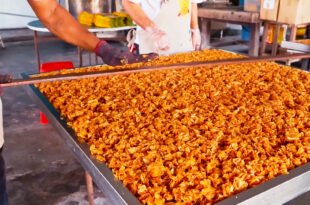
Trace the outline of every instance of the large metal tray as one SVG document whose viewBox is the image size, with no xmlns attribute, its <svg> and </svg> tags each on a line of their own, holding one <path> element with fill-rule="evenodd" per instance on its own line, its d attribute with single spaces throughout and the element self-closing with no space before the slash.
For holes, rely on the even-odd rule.
<svg viewBox="0 0 310 205">
<path fill-rule="evenodd" d="M 78 142 L 75 132 L 67 126 L 66 122 L 48 100 L 33 84 L 24 88 L 27 92 L 47 117 L 49 121 L 59 133 L 65 142 L 66 146 L 71 150 L 76 158 L 87 172 L 89 172 L 98 187 L 105 195 L 110 200 L 113 205 L 136 205 L 141 204 L 137 198 L 118 180 L 114 177 L 113 172 L 103 163 L 98 161 L 91 156 L 88 144 Z M 278 204 L 282 204 L 310 190 L 310 162 L 291 171 L 286 175 L 282 175 L 257 186 L 244 191 L 217 203 L 219 205 L 246 204 L 270 204 L 274 205 Z M 22 74 L 22 78 L 28 78 L 32 75 Z"/>
</svg>

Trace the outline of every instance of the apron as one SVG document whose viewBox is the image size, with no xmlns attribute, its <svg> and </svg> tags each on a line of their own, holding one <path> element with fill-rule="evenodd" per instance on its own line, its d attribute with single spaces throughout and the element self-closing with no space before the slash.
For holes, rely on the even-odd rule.
<svg viewBox="0 0 310 205">
<path fill-rule="evenodd" d="M 176 53 L 193 51 L 194 49 L 192 45 L 191 36 L 190 24 L 191 18 L 191 0 L 165 0 L 158 14 L 153 21 L 159 29 L 161 29 L 167 33 L 168 38 L 170 45 L 170 49 L 166 51 L 159 51 L 159 55 L 166 55 Z M 149 53 L 156 52 L 153 44 L 144 30 L 138 30 L 137 33 L 140 42 L 139 45 L 139 50 L 140 54 L 145 54 Z"/>
</svg>

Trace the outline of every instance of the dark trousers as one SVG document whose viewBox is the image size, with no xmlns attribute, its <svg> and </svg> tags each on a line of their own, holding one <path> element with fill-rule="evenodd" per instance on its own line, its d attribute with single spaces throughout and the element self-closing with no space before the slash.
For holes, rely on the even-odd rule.
<svg viewBox="0 0 310 205">
<path fill-rule="evenodd" d="M 0 205 L 8 205 L 8 197 L 6 188 L 6 184 L 5 169 L 5 165 L 2 153 L 2 147 L 0 150 Z"/>
</svg>

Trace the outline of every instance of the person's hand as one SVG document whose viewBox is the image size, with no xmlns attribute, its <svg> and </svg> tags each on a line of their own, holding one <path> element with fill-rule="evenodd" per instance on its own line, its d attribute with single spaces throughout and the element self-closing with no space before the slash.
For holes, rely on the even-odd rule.
<svg viewBox="0 0 310 205">
<path fill-rule="evenodd" d="M 1 75 L 0 73 L 0 96 L 2 93 L 1 84 L 12 82 L 12 77 L 9 75 Z"/>
<path fill-rule="evenodd" d="M 131 53 L 126 47 L 126 50 L 122 50 L 112 46 L 102 39 L 97 45 L 95 51 L 98 56 L 100 56 L 105 63 L 112 66 L 128 64 L 133 63 L 142 62 L 146 62 L 158 57 L 158 55 L 154 53 L 147 54 L 141 55 Z"/>
<path fill-rule="evenodd" d="M 12 79 L 11 75 L 1 75 L 0 73 L 0 84 L 2 84 L 12 82 Z"/>
<path fill-rule="evenodd" d="M 197 29 L 191 29 L 192 43 L 194 50 L 200 50 L 201 44 L 201 36 L 199 28 L 195 28 Z"/>
<path fill-rule="evenodd" d="M 168 50 L 170 49 L 170 45 L 167 34 L 162 30 L 161 30 L 156 27 L 147 27 L 145 30 L 150 39 L 154 44 L 155 49 L 157 52 L 161 50 L 164 51 Z"/>
</svg>

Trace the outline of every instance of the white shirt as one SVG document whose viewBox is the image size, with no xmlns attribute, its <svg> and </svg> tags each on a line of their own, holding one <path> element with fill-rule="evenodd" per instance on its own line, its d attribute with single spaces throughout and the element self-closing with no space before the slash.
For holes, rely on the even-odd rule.
<svg viewBox="0 0 310 205">
<path fill-rule="evenodd" d="M 148 17 L 149 19 L 153 20 L 156 18 L 160 11 L 161 7 L 161 2 L 164 0 L 129 0 L 129 1 L 140 5 L 142 9 Z M 191 3 L 201 3 L 205 1 L 206 0 L 190 0 Z M 135 43 L 139 44 L 140 42 L 139 38 L 137 36 L 135 42 Z M 138 32 L 143 29 L 139 26 L 137 26 L 137 32 Z M 177 0 L 165 0 L 168 1 L 177 1 Z M 182 1 L 183 0 L 179 0 L 178 1 Z M 190 28 L 187 29 L 190 30 Z"/>
<path fill-rule="evenodd" d="M 156 17 L 159 12 L 161 5 L 162 0 L 129 0 L 129 1 L 140 5 L 142 9 L 148 17 L 152 20 Z M 201 3 L 205 1 L 206 0 L 190 0 L 192 4 L 193 3 Z"/>
</svg>

